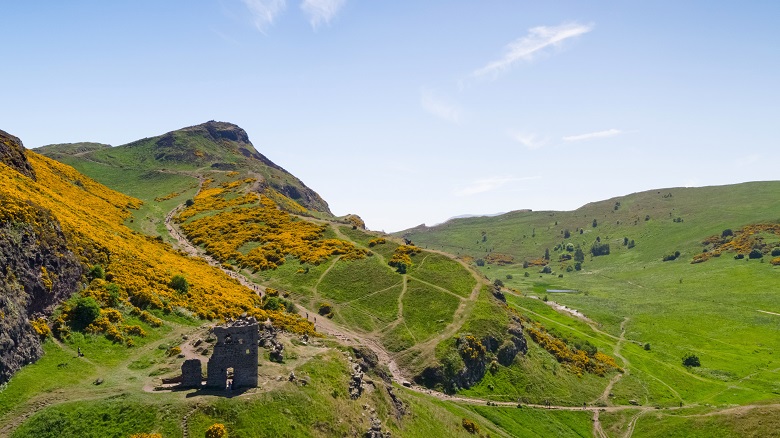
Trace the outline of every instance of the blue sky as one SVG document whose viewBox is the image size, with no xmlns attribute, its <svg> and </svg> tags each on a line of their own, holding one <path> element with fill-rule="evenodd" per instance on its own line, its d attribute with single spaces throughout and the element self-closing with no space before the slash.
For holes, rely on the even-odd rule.
<svg viewBox="0 0 780 438">
<path fill-rule="evenodd" d="M 211 120 L 232 121 L 246 130 L 257 149 L 323 195 L 335 214 L 359 213 L 373 230 L 396 231 L 423 223 L 434 224 L 456 215 L 497 213 L 517 209 L 570 210 L 592 201 L 654 188 L 713 185 L 778 179 L 780 107 L 780 2 L 631 1 L 567 2 L 444 0 L 408 1 L 331 0 L 59 1 L 1 2 L 0 77 L 4 105 L 0 105 L 0 128 L 20 137 L 28 148 L 59 142 L 95 141 L 117 145 Z"/>
</svg>

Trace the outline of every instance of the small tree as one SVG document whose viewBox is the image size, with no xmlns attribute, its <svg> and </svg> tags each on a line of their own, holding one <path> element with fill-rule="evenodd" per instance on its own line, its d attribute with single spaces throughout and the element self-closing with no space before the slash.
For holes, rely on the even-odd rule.
<svg viewBox="0 0 780 438">
<path fill-rule="evenodd" d="M 753 248 L 749 254 L 748 257 L 751 259 L 755 259 L 762 258 L 763 256 L 763 254 L 761 250 L 757 248 Z"/>
<path fill-rule="evenodd" d="M 544 259 L 546 260 L 550 260 L 550 255 L 549 248 L 546 248 L 545 250 Z"/>
<path fill-rule="evenodd" d="M 476 265 L 480 267 L 483 267 L 485 264 L 485 260 L 483 259 L 479 258 L 475 260 Z"/>
<path fill-rule="evenodd" d="M 194 200 L 192 199 L 187 199 L 185 203 L 186 207 L 190 207 L 190 206 L 194 205 Z"/>
<path fill-rule="evenodd" d="M 114 283 L 110 283 L 105 286 L 105 289 L 108 294 L 108 301 L 107 303 L 109 307 L 117 307 L 119 304 L 121 299 L 120 294 L 120 289 L 118 285 Z"/>
<path fill-rule="evenodd" d="M 496 288 L 500 288 L 504 286 L 504 285 L 503 281 L 499 279 L 495 279 L 493 283 L 493 284 Z"/>
<path fill-rule="evenodd" d="M 565 229 L 564 232 L 564 238 L 569 239 L 571 235 L 569 229 Z"/>
<path fill-rule="evenodd" d="M 685 367 L 697 367 L 701 366 L 700 359 L 695 355 L 691 353 L 688 353 L 683 357 L 682 362 Z"/>
<path fill-rule="evenodd" d="M 72 319 L 72 327 L 76 330 L 83 330 L 100 316 L 100 305 L 91 297 L 82 297 L 75 300 L 73 304 Z"/>
<path fill-rule="evenodd" d="M 186 294 L 189 290 L 189 285 L 185 277 L 181 275 L 174 275 L 171 280 L 169 284 L 170 287 L 175 290 L 182 294 Z"/>
<path fill-rule="evenodd" d="M 88 274 L 88 278 L 91 280 L 98 279 L 105 279 L 105 273 L 104 269 L 101 265 L 97 264 L 99 265 L 94 265 L 90 270 Z"/>
<path fill-rule="evenodd" d="M 732 229 L 726 229 L 722 231 L 721 236 L 723 238 L 725 238 L 729 236 L 733 236 L 734 234 Z"/>
<path fill-rule="evenodd" d="M 594 218 L 592 223 L 592 227 L 594 228 L 598 226 L 597 220 Z"/>
</svg>

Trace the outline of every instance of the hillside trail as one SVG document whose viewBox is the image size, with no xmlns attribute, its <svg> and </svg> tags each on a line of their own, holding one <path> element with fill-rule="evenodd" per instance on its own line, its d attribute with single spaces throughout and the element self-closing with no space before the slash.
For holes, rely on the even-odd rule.
<svg viewBox="0 0 780 438">
<path fill-rule="evenodd" d="M 624 318 L 620 326 L 621 330 L 621 333 L 613 349 L 613 355 L 619 358 L 623 363 L 623 373 L 618 373 L 612 377 L 602 393 L 599 397 L 591 402 L 593 404 L 600 402 L 607 404 L 609 403 L 609 396 L 614 386 L 624 375 L 628 375 L 630 372 L 630 363 L 621 353 L 622 344 L 625 342 L 625 337 L 626 325 L 629 320 L 628 316 Z"/>
</svg>

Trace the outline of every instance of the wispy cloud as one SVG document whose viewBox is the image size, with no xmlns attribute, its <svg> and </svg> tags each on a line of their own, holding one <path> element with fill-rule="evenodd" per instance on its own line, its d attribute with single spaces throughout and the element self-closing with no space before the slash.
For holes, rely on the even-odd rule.
<svg viewBox="0 0 780 438">
<path fill-rule="evenodd" d="M 462 111 L 458 105 L 441 98 L 429 90 L 423 89 L 421 92 L 420 102 L 423 109 L 435 116 L 444 120 L 455 123 L 459 122 L 462 116 Z"/>
<path fill-rule="evenodd" d="M 321 23 L 329 24 L 331 20 L 335 17 L 346 2 L 346 0 L 304 0 L 301 5 L 301 8 L 308 17 L 312 28 L 316 30 Z"/>
<path fill-rule="evenodd" d="M 607 130 L 588 133 L 563 137 L 562 140 L 569 142 L 583 141 L 588 140 L 599 138 L 604 138 L 613 137 L 618 135 L 622 133 L 622 131 L 615 129 L 611 129 Z"/>
<path fill-rule="evenodd" d="M 549 142 L 549 138 L 542 138 L 534 134 L 530 134 L 514 132 L 510 132 L 511 138 L 525 147 L 530 150 L 534 150 L 539 149 L 543 147 Z"/>
<path fill-rule="evenodd" d="M 577 23 L 570 23 L 557 26 L 540 26 L 529 29 L 527 35 L 514 41 L 507 46 L 506 52 L 502 58 L 491 62 L 473 72 L 474 77 L 496 77 L 507 70 L 519 61 L 529 61 L 549 47 L 560 48 L 565 40 L 585 34 L 593 29 L 593 24 L 584 25 Z"/>
<path fill-rule="evenodd" d="M 515 177 L 492 177 L 490 178 L 481 179 L 473 181 L 466 186 L 455 191 L 455 195 L 460 196 L 468 196 L 487 192 L 494 191 L 510 183 L 515 182 L 536 179 L 538 177 L 525 177 L 521 178 Z"/>
<path fill-rule="evenodd" d="M 286 0 L 241 0 L 249 10 L 252 16 L 253 23 L 258 30 L 264 33 L 269 26 L 273 24 L 277 16 L 284 11 L 286 4 Z"/>
</svg>

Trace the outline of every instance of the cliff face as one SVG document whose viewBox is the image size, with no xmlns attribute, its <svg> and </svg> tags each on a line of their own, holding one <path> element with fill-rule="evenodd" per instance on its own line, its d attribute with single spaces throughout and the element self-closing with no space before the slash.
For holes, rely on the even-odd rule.
<svg viewBox="0 0 780 438">
<path fill-rule="evenodd" d="M 22 174 L 34 180 L 36 179 L 35 172 L 25 156 L 25 149 L 20 140 L 4 131 L 0 130 L 0 162 L 8 166 Z"/>
<path fill-rule="evenodd" d="M 58 221 L 49 211 L 31 202 L 0 194 L 0 383 L 5 382 L 22 366 L 36 361 L 42 354 L 39 335 L 33 329 L 29 321 L 35 317 L 49 315 L 56 304 L 70 297 L 78 288 L 82 273 L 82 267 L 77 258 L 68 247 L 66 238 Z M 18 140 L 0 130 L 0 162 L 29 178 L 34 178 L 35 174 L 25 155 L 25 151 Z"/>
</svg>

